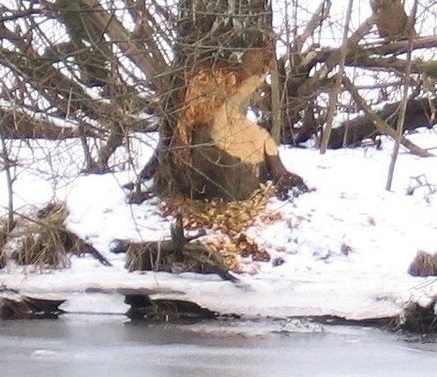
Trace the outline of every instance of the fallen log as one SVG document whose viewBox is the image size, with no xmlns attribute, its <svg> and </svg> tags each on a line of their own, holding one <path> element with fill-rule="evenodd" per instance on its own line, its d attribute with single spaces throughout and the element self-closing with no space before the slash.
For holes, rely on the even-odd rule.
<svg viewBox="0 0 437 377">
<path fill-rule="evenodd" d="M 352 83 L 348 78 L 344 77 L 343 84 L 359 107 L 364 111 L 365 115 L 362 117 L 356 118 L 354 127 L 347 127 L 352 124 L 345 122 L 342 127 L 338 128 L 332 133 L 330 142 L 328 144 L 330 148 L 339 148 L 344 146 L 353 145 L 352 140 L 355 143 L 369 137 L 385 134 L 393 138 L 397 138 L 397 132 L 395 129 L 397 123 L 399 103 L 389 104 L 379 112 L 374 112 L 366 102 Z M 437 100 L 429 101 L 426 99 L 421 99 L 417 100 L 408 100 L 406 114 L 404 125 L 404 130 L 412 129 L 424 126 L 430 126 L 435 124 L 434 105 L 437 104 Z M 432 154 L 416 145 L 403 136 L 399 142 L 414 154 L 423 157 L 427 157 L 432 156 Z"/>
<path fill-rule="evenodd" d="M 132 295 L 126 295 L 124 302 L 130 306 L 130 308 L 126 314 L 130 319 L 144 319 L 162 321 L 168 322 L 178 320 L 189 320 L 212 319 L 217 317 L 218 313 L 212 311 L 202 307 L 193 302 L 183 300 L 169 299 L 152 299 L 147 295 L 134 294 Z"/>
<path fill-rule="evenodd" d="M 16 295 L 8 295 L 0 298 L 0 318 L 5 320 L 8 319 L 56 319 L 64 312 L 58 307 L 66 301 L 62 299 L 54 299 L 40 298 Z"/>
<path fill-rule="evenodd" d="M 171 238 L 163 241 L 135 242 L 127 240 L 115 240 L 111 251 L 114 253 L 126 253 L 126 261 L 125 266 L 130 272 L 135 271 L 155 271 L 178 272 L 191 272 L 211 274 L 212 273 L 219 275 L 223 279 L 235 282 L 239 280 L 231 274 L 221 254 L 217 251 L 213 250 L 203 243 L 191 243 L 191 241 L 204 235 L 205 231 L 201 231 L 197 234 L 191 237 L 185 237 L 182 222 L 182 216 L 178 215 L 175 223 L 171 227 Z"/>
</svg>

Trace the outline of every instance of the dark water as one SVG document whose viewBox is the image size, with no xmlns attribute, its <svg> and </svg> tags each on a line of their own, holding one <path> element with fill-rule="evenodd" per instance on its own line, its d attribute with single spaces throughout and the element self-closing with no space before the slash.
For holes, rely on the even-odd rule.
<svg viewBox="0 0 437 377">
<path fill-rule="evenodd" d="M 150 376 L 159 377 L 192 376 L 249 377 L 329 376 L 358 377 L 380 376 L 387 377 L 418 377 L 435 375 L 437 368 L 437 343 L 409 342 L 403 335 L 365 328 L 308 326 L 294 323 L 262 322 L 219 322 L 190 325 L 150 325 L 126 322 L 122 316 L 66 316 L 59 320 L 21 321 L 0 321 L 0 376 L 5 377 L 77 377 L 121 377 Z"/>
</svg>

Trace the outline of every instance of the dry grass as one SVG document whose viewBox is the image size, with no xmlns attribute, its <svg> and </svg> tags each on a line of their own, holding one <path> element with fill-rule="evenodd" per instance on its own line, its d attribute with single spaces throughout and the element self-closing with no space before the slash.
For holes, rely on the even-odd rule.
<svg viewBox="0 0 437 377">
<path fill-rule="evenodd" d="M 70 261 L 67 255 L 71 248 L 71 240 L 68 239 L 64 223 L 67 216 L 68 212 L 64 203 L 50 203 L 45 207 L 38 211 L 36 218 L 25 218 L 17 228 L 22 235 L 18 237 L 20 246 L 12 253 L 12 259 L 17 263 L 21 265 L 36 265 L 42 267 L 51 267 L 62 268 L 70 266 Z"/>
<path fill-rule="evenodd" d="M 55 202 L 47 205 L 32 216 L 22 217 L 15 230 L 8 236 L 15 245 L 12 252 L 9 253 L 11 259 L 20 265 L 32 265 L 44 268 L 65 268 L 70 266 L 70 261 L 69 254 L 80 256 L 84 254 L 90 254 L 104 265 L 108 266 L 111 265 L 93 246 L 80 238 L 66 228 L 65 223 L 68 212 L 65 203 L 59 203 Z"/>
<path fill-rule="evenodd" d="M 422 277 L 431 276 L 437 276 L 437 253 L 429 253 L 423 250 L 419 250 L 416 256 L 410 265 L 408 269 L 408 273 L 413 276 L 418 276 Z"/>
<path fill-rule="evenodd" d="M 0 219 L 0 269 L 4 268 L 7 264 L 8 256 L 6 247 L 5 247 L 7 243 L 11 233 L 15 227 L 16 226 L 16 222 L 12 220 L 12 222 L 9 218 L 7 219 Z"/>
<path fill-rule="evenodd" d="M 152 252 L 149 247 L 150 243 L 146 242 L 145 243 L 137 242 L 139 243 L 120 240 L 118 247 L 125 249 L 126 255 L 126 261 L 125 266 L 130 272 L 135 271 L 156 270 L 160 267 L 155 265 L 156 256 Z M 164 268 L 166 264 L 166 261 L 163 262 Z"/>
</svg>

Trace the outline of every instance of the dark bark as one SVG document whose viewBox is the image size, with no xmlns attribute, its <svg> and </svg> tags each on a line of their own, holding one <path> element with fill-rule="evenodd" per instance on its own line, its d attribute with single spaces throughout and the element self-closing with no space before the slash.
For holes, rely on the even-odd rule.
<svg viewBox="0 0 437 377">
<path fill-rule="evenodd" d="M 263 47 L 271 38 L 271 15 L 267 0 L 227 0 L 214 2 L 206 0 L 180 0 L 179 5 L 179 12 L 180 16 L 177 24 L 178 52 L 183 64 L 182 67 L 205 60 L 214 60 L 231 59 L 235 52 L 241 52 L 248 48 L 255 47 Z"/>
<path fill-rule="evenodd" d="M 175 223 L 171 227 L 171 238 L 163 241 L 133 242 L 126 240 L 116 240 L 116 241 L 111 251 L 115 253 L 126 253 L 126 263 L 125 267 L 130 271 L 140 270 L 143 271 L 192 272 L 205 273 L 213 273 L 218 274 L 223 280 L 237 281 L 239 280 L 229 273 L 229 269 L 226 265 L 223 258 L 220 253 L 212 250 L 202 243 L 192 243 L 190 242 L 204 235 L 205 231 L 201 231 L 196 235 L 189 237 L 185 237 L 182 222 L 182 217 L 178 216 Z"/>
<path fill-rule="evenodd" d="M 68 0 L 56 0 L 49 8 L 57 15 L 57 19 L 64 23 L 72 42 L 72 54 L 79 69 L 80 78 L 83 84 L 90 87 L 107 85 L 110 77 L 110 73 L 106 66 L 108 61 L 113 59 L 112 54 L 104 37 L 105 29 L 100 28 L 100 26 L 93 16 L 96 9 L 79 0 L 73 2 Z"/>
<path fill-rule="evenodd" d="M 43 299 L 25 296 L 23 297 L 16 295 L 17 296 L 12 298 L 10 294 L 8 297 L 0 297 L 0 308 L 1 306 L 0 318 L 5 320 L 22 319 L 57 319 L 64 311 L 58 307 L 67 300 Z"/>
<path fill-rule="evenodd" d="M 126 314 L 130 319 L 141 319 L 165 321 L 165 322 L 188 319 L 193 320 L 217 318 L 218 314 L 200 306 L 193 302 L 171 299 L 151 299 L 149 295 L 135 294 L 126 295 L 124 302 L 131 307 Z"/>
<path fill-rule="evenodd" d="M 219 144 L 218 136 L 213 135 L 214 112 L 220 111 L 221 105 L 240 90 L 239 85 L 245 86 L 245 80 L 253 76 L 264 74 L 271 63 L 273 52 L 270 47 L 272 43 L 271 14 L 267 1 L 249 0 L 214 2 L 189 0 L 179 2 L 179 20 L 177 24 L 176 58 L 171 71 L 173 92 L 165 96 L 163 102 L 166 115 L 161 126 L 160 142 L 156 155 L 141 173 L 141 177 L 150 177 L 153 173 L 156 192 L 163 196 L 181 195 L 193 198 L 208 198 L 219 197 L 226 200 L 245 199 L 263 182 L 271 176 L 278 176 L 277 171 L 272 174 L 267 170 L 271 167 L 265 160 L 264 156 L 256 162 L 245 160 L 243 156 L 230 152 L 227 145 L 236 141 Z M 190 90 L 197 90 L 190 87 L 190 80 L 199 80 L 200 86 L 205 85 L 205 91 L 209 97 L 203 101 L 189 97 Z M 240 140 L 248 145 L 259 143 L 252 134 L 257 125 L 248 125 L 247 133 L 241 132 Z M 251 95 L 259 85 L 244 93 L 237 106 L 242 112 L 246 108 Z M 226 80 L 233 75 L 233 88 L 229 88 L 227 84 L 213 84 L 217 78 Z M 210 84 L 219 88 L 217 96 L 209 94 Z M 204 83 L 196 76 L 196 72 L 201 72 Z M 199 106 L 199 110 L 184 110 L 190 107 Z M 238 112 L 233 113 L 234 120 L 239 117 Z M 275 167 L 282 164 L 278 157 Z M 204 114 L 200 106 L 206 106 Z M 241 60 L 236 57 L 243 52 Z M 254 153 L 263 153 L 262 148 Z M 222 124 L 228 128 L 233 126 Z M 204 97 L 200 94 L 197 98 Z M 183 136 L 178 138 L 178 133 Z"/>
<path fill-rule="evenodd" d="M 368 115 L 363 115 L 344 122 L 338 127 L 333 129 L 331 135 L 328 147 L 334 149 L 345 147 L 358 146 L 365 138 L 375 138 L 383 133 L 376 127 L 374 119 Z M 422 127 L 432 128 L 436 124 L 435 111 L 432 107 L 436 108 L 437 104 L 437 100 L 419 99 L 410 99 L 407 104 L 404 129 L 407 132 Z M 397 127 L 399 102 L 384 105 L 384 108 L 375 113 L 384 120 L 393 130 Z"/>
<path fill-rule="evenodd" d="M 0 110 L 0 120 L 3 124 L 2 131 L 3 135 L 1 136 L 7 139 L 38 139 L 59 140 L 71 138 L 76 138 L 82 135 L 79 129 L 58 126 L 52 122 L 42 119 L 37 119 L 18 111 L 6 110 Z M 83 137 L 96 137 L 96 134 L 88 130 L 83 132 Z"/>
</svg>

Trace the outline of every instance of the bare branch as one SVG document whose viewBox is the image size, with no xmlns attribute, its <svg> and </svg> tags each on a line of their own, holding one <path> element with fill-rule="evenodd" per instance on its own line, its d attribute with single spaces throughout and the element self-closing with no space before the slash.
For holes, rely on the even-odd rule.
<svg viewBox="0 0 437 377">
<path fill-rule="evenodd" d="M 143 47 L 138 45 L 136 41 L 132 40 L 121 23 L 116 18 L 112 16 L 103 9 L 98 0 L 80 0 L 85 4 L 94 10 L 92 16 L 100 26 L 102 30 L 106 31 L 114 42 L 118 45 L 122 52 L 134 62 L 153 83 L 158 90 L 162 90 L 166 87 L 164 77 L 160 76 L 168 65 L 157 48 L 153 48 L 145 52 Z M 153 44 L 153 35 L 146 35 L 149 42 Z"/>
<path fill-rule="evenodd" d="M 373 121 L 376 127 L 384 134 L 388 135 L 394 139 L 398 137 L 397 131 L 391 127 L 378 115 L 374 112 L 364 99 L 358 92 L 351 81 L 344 75 L 343 82 L 344 86 L 350 93 L 357 104 Z M 400 140 L 400 142 L 403 145 L 413 153 L 421 157 L 428 157 L 433 156 L 431 153 L 419 147 L 407 139 L 403 135 Z"/>
</svg>

